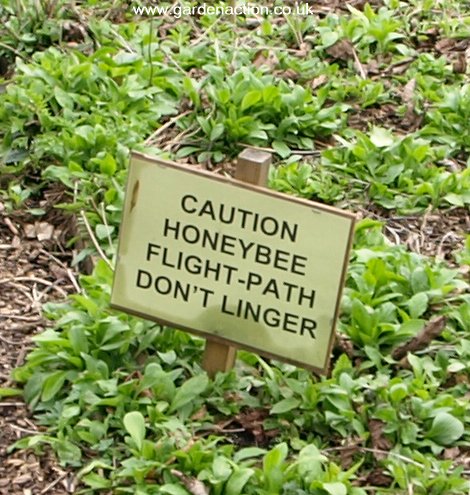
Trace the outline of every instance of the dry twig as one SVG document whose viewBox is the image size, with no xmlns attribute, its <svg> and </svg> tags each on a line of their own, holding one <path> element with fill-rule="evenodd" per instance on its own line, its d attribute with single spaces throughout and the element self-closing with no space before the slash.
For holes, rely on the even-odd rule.
<svg viewBox="0 0 470 495">
<path fill-rule="evenodd" d="M 84 221 L 85 227 L 92 242 L 95 248 L 101 257 L 111 269 L 113 268 L 111 263 L 102 249 L 97 240 L 89 223 L 85 213 L 82 209 L 80 212 L 81 217 Z"/>
</svg>

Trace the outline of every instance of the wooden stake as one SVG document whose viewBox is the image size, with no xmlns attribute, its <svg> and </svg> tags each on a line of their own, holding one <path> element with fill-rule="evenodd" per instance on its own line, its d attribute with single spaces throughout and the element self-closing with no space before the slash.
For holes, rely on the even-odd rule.
<svg viewBox="0 0 470 495">
<path fill-rule="evenodd" d="M 239 154 L 234 177 L 241 181 L 261 186 L 266 186 L 268 178 L 269 168 L 271 161 L 271 154 L 263 151 L 248 148 Z M 202 366 L 212 378 L 219 371 L 225 372 L 231 369 L 234 365 L 236 357 L 236 348 L 207 339 L 202 362 Z"/>
</svg>

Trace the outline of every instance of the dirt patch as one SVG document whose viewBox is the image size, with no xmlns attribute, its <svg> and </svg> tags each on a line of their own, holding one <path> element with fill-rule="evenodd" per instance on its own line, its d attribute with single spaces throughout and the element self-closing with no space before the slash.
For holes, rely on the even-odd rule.
<svg viewBox="0 0 470 495">
<path fill-rule="evenodd" d="M 456 266 L 454 254 L 463 249 L 465 240 L 470 231 L 470 211 L 465 208 L 457 208 L 446 210 L 428 211 L 422 214 L 403 216 L 396 216 L 391 212 L 375 208 L 372 210 L 359 212 L 359 216 L 372 218 L 384 222 L 384 233 L 393 244 L 401 244 L 407 246 L 409 250 L 445 261 L 451 266 Z"/>
<path fill-rule="evenodd" d="M 64 246 L 67 238 L 71 235 L 71 220 L 52 206 L 61 199 L 62 191 L 49 191 L 38 201 L 30 202 L 27 206 L 45 210 L 45 214 L 38 218 L 29 213 L 27 208 L 19 212 L 9 214 L 0 202 L 0 387 L 15 387 L 10 372 L 22 364 L 32 345 L 31 337 L 45 329 L 49 324 L 42 315 L 42 305 L 49 301 L 59 301 L 76 291 L 77 284 L 74 272 L 70 266 L 71 254 Z M 50 454 L 36 455 L 32 452 L 8 452 L 8 447 L 22 437 L 38 433 L 39 429 L 34 423 L 28 410 L 21 397 L 0 398 L 0 494 L 17 495 L 66 494 L 75 491 L 73 479 L 69 473 L 61 469 Z"/>
</svg>

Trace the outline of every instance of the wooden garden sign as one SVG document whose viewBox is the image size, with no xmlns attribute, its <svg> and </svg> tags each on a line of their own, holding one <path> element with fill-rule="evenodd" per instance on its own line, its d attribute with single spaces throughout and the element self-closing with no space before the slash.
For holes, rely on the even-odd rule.
<svg viewBox="0 0 470 495">
<path fill-rule="evenodd" d="M 280 194 L 245 182 L 261 184 L 265 181 L 270 158 L 266 153 L 246 150 L 240 156 L 235 180 L 166 161 L 134 153 L 131 158 L 111 303 L 112 307 L 176 328 L 190 331 L 209 339 L 203 365 L 210 373 L 230 367 L 234 357 L 234 346 L 321 372 L 327 368 L 347 265 L 354 224 L 354 215 L 328 206 Z"/>
</svg>

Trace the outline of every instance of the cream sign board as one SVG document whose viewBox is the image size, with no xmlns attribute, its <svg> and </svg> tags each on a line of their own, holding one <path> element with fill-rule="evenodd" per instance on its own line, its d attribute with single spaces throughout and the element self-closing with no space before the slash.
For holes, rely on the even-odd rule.
<svg viewBox="0 0 470 495">
<path fill-rule="evenodd" d="M 174 163 L 134 153 L 131 159 L 111 303 L 115 308 L 222 342 L 323 372 L 328 364 L 354 225 L 354 215 L 327 206 L 295 198 Z"/>
</svg>

